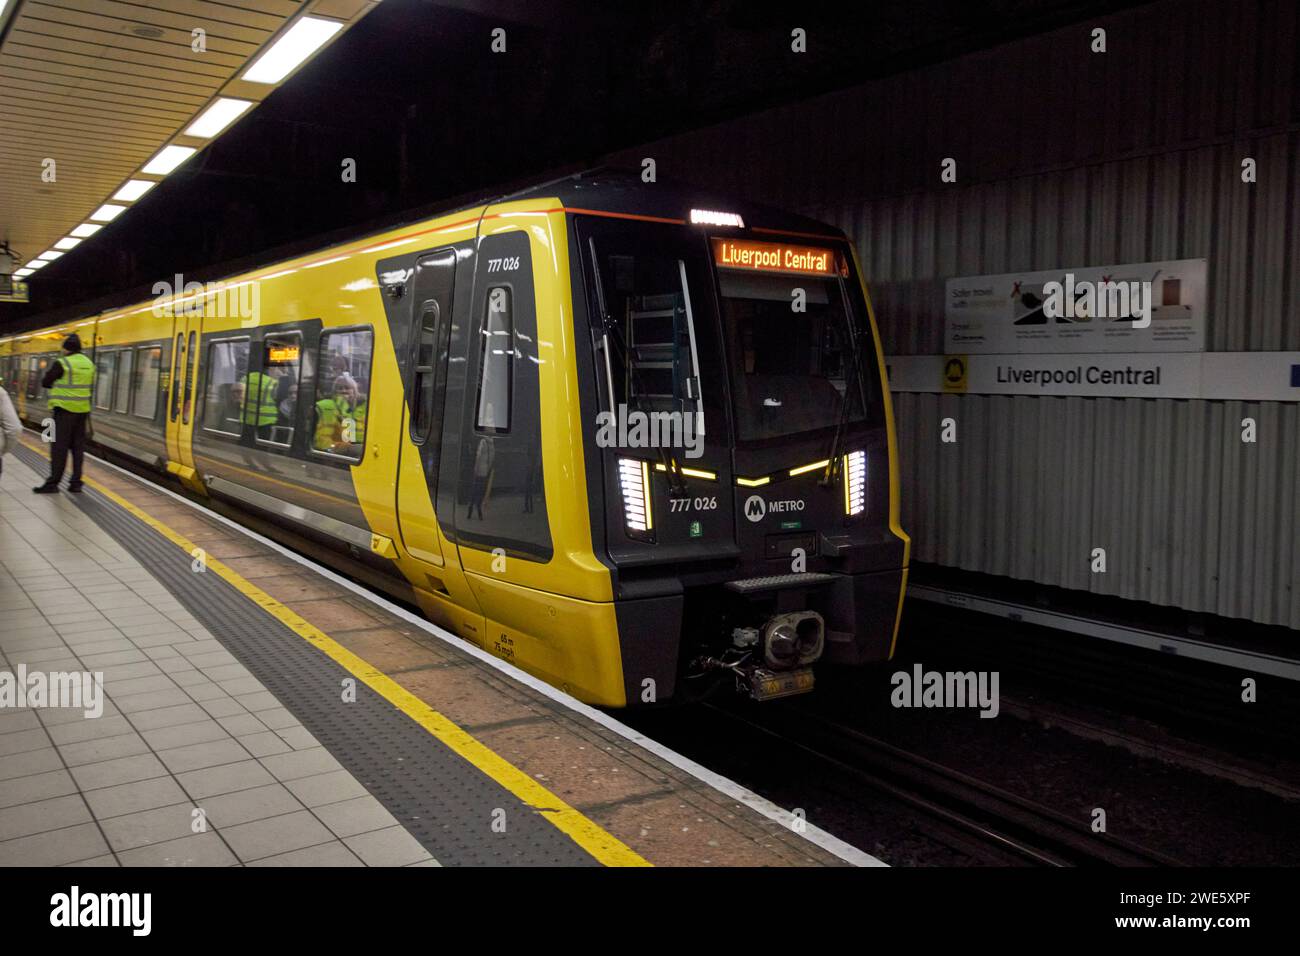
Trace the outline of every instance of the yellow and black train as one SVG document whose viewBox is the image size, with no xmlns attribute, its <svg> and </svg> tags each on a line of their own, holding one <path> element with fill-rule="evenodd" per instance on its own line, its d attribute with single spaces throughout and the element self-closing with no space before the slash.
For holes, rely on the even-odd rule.
<svg viewBox="0 0 1300 956">
<path fill-rule="evenodd" d="M 727 684 L 762 699 L 811 689 L 813 662 L 854 665 L 892 656 L 906 580 L 909 540 L 900 527 L 896 442 L 878 334 L 853 248 L 840 231 L 818 222 L 611 172 L 580 175 L 186 289 L 157 286 L 153 300 L 0 341 L 0 374 L 25 419 L 38 425 L 47 411 L 39 380 L 68 332 L 78 331 L 98 369 L 91 428 L 97 445 L 328 548 L 344 568 L 362 562 L 441 626 L 588 702 L 614 707 L 690 699 Z"/>
</svg>

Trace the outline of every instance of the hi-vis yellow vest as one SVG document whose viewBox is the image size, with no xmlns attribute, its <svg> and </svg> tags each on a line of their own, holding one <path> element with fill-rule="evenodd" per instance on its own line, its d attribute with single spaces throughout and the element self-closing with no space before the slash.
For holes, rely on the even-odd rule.
<svg viewBox="0 0 1300 956">
<path fill-rule="evenodd" d="M 314 436 L 313 447 L 317 450 L 329 451 L 339 444 L 364 444 L 367 403 L 361 400 L 354 406 L 345 400 L 336 397 L 319 400 L 316 404 L 316 427 Z M 346 423 L 349 419 L 353 424 L 351 439 L 345 433 Z"/>
<path fill-rule="evenodd" d="M 75 353 L 57 359 L 63 367 L 63 374 L 49 391 L 49 407 L 54 408 L 62 408 L 73 413 L 89 413 L 91 409 L 91 398 L 96 369 L 94 363 L 82 353 Z"/>
<path fill-rule="evenodd" d="M 275 424 L 278 419 L 278 410 L 275 398 L 278 383 L 275 378 L 261 373 L 253 372 L 246 376 L 246 394 L 243 423 L 259 426 Z"/>
</svg>

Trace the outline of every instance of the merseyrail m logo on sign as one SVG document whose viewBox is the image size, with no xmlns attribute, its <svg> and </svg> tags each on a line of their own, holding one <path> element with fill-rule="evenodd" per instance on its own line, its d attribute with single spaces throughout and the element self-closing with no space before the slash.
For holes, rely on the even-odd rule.
<svg viewBox="0 0 1300 956">
<path fill-rule="evenodd" d="M 831 276 L 836 274 L 835 256 L 832 249 L 778 243 L 712 238 L 712 244 L 716 264 L 721 268 L 753 271 Z"/>
<path fill-rule="evenodd" d="M 968 385 L 967 371 L 968 367 L 967 355 L 946 355 L 944 359 L 942 382 L 942 390 L 947 393 L 966 393 Z"/>
<path fill-rule="evenodd" d="M 766 503 L 763 498 L 757 495 L 752 495 L 744 502 L 744 513 L 746 518 L 751 522 L 759 522 L 766 516 Z"/>
</svg>

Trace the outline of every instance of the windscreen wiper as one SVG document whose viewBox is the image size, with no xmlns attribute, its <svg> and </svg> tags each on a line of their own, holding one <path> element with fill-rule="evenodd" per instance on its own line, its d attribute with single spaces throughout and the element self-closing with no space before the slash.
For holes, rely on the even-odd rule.
<svg viewBox="0 0 1300 956">
<path fill-rule="evenodd" d="M 846 376 L 845 389 L 840 416 L 833 439 L 828 462 L 821 482 L 822 486 L 829 486 L 838 474 L 844 436 L 852 404 L 849 382 Z M 865 407 L 866 398 L 860 363 L 860 341 L 863 335 L 862 330 L 854 328 L 850 339 L 853 367 L 853 376 Z"/>
</svg>

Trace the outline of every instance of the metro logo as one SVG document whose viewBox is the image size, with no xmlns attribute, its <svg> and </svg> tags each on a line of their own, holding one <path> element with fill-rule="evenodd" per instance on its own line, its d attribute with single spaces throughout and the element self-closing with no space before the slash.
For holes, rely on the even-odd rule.
<svg viewBox="0 0 1300 956">
<path fill-rule="evenodd" d="M 743 510 L 745 517 L 752 522 L 759 522 L 769 513 L 779 513 L 805 510 L 805 504 L 803 500 L 793 499 L 768 502 L 758 495 L 752 495 L 744 502 Z"/>
</svg>

